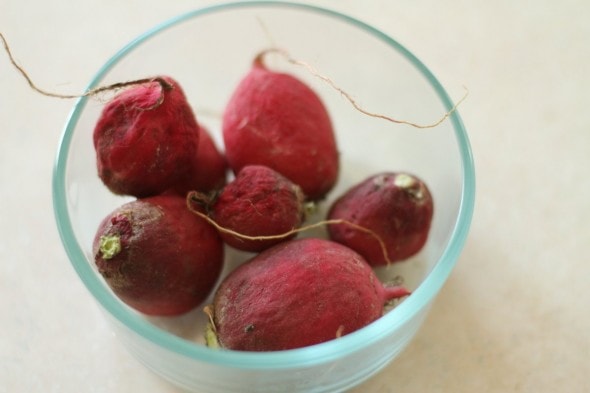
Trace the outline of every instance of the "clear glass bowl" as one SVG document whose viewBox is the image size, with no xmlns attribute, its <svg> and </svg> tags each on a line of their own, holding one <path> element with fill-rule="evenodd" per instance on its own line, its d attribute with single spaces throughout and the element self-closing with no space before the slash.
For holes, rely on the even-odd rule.
<svg viewBox="0 0 590 393">
<path fill-rule="evenodd" d="M 473 211 L 475 187 L 474 168 L 467 136 L 457 111 L 436 128 L 420 130 L 363 115 L 336 91 L 305 69 L 289 63 L 278 55 L 268 58 L 270 68 L 293 73 L 308 83 L 324 100 L 333 119 L 341 154 L 341 175 L 337 187 L 320 207 L 319 217 L 333 199 L 353 184 L 376 172 L 406 170 L 417 174 L 429 185 L 435 201 L 435 214 L 429 239 L 422 253 L 408 260 L 377 271 L 384 281 L 401 275 L 414 293 L 377 321 L 358 331 L 327 343 L 289 351 L 258 353 L 212 350 L 203 345 L 202 332 L 206 319 L 201 309 L 178 318 L 147 318 L 129 309 L 115 297 L 95 270 L 91 252 L 91 243 L 99 220 L 127 199 L 110 194 L 97 178 L 91 134 L 103 102 L 94 98 L 81 98 L 76 102 L 63 133 L 56 160 L 53 182 L 55 216 L 64 246 L 73 266 L 110 321 L 122 344 L 151 370 L 185 389 L 201 392 L 324 392 L 343 391 L 362 382 L 385 366 L 407 346 L 421 324 L 432 302 L 452 270 L 466 239 Z M 221 144 L 220 113 L 237 83 L 247 72 L 256 53 L 270 46 L 285 48 L 293 57 L 303 60 L 331 79 L 367 110 L 420 123 L 433 123 L 454 106 L 451 99 L 430 71 L 407 49 L 378 30 L 354 18 L 329 10 L 307 5 L 278 2 L 246 2 L 219 5 L 193 11 L 163 23 L 135 39 L 107 61 L 90 83 L 88 88 L 160 74 L 169 74 L 181 83 L 200 122 L 210 128 L 216 141 Z M 248 255 L 228 250 L 226 272 Z"/>
</svg>

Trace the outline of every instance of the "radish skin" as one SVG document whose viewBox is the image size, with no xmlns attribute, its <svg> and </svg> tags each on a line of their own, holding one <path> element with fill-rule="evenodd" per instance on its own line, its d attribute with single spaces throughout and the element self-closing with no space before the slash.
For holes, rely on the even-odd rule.
<svg viewBox="0 0 590 393">
<path fill-rule="evenodd" d="M 288 74 L 270 71 L 258 57 L 249 72 L 239 84 L 229 100 L 223 115 L 223 135 L 228 162 L 233 171 L 237 172 L 246 165 L 264 165 L 272 168 L 300 186 L 308 199 L 317 200 L 324 198 L 337 182 L 339 167 L 339 156 L 333 127 L 327 110 L 317 94 L 301 81 Z"/>
<path fill-rule="evenodd" d="M 103 219 L 96 233 L 93 244 L 94 259 L 99 272 L 116 295 L 129 306 L 147 315 L 169 316 L 182 314 L 201 304 L 211 292 L 220 274 L 223 264 L 223 243 L 216 230 L 205 220 L 195 215 L 186 208 L 185 199 L 175 195 L 162 195 L 133 201 L 120 206 Z"/>
<path fill-rule="evenodd" d="M 277 351 L 303 347 L 328 341 L 355 331 L 378 319 L 383 313 L 384 305 L 391 300 L 406 296 L 411 293 L 403 287 L 386 287 L 380 282 L 371 268 L 361 256 L 349 248 L 328 240 L 316 238 L 303 238 L 279 244 L 259 254 L 233 271 L 224 280 L 216 292 L 213 306 L 209 307 L 212 323 L 206 334 L 213 345 L 219 344 L 222 348 L 245 351 Z"/>
</svg>

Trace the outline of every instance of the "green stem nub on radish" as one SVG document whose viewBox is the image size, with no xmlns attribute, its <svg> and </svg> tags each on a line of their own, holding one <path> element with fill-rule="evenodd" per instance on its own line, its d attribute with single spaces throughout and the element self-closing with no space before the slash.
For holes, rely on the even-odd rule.
<svg viewBox="0 0 590 393">
<path fill-rule="evenodd" d="M 211 292 L 221 272 L 223 264 L 223 243 L 216 229 L 205 220 L 197 216 L 187 209 L 184 197 L 173 195 L 163 195 L 139 199 L 122 205 L 109 214 L 101 221 L 93 243 L 94 260 L 99 272 L 116 295 L 127 305 L 144 314 L 166 316 L 183 314 L 202 303 Z"/>
<path fill-rule="evenodd" d="M 100 255 L 104 260 L 108 260 L 112 258 L 118 254 L 122 250 L 121 243 L 121 239 L 119 234 L 115 234 L 113 235 L 104 235 L 99 237 L 99 249 Z"/>
</svg>

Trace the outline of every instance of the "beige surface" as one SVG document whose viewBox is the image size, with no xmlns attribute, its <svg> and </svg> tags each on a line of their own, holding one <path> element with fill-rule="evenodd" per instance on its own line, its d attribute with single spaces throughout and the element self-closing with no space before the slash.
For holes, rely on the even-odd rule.
<svg viewBox="0 0 590 393">
<path fill-rule="evenodd" d="M 584 1 L 427 1 L 317 1 L 376 25 L 412 50 L 437 76 L 452 96 L 459 97 L 465 84 L 472 92 L 460 110 L 473 146 L 478 176 L 476 210 L 469 240 L 453 274 L 439 296 L 423 328 L 401 358 L 353 392 L 590 392 L 590 224 L 590 79 L 585 74 L 590 68 L 590 3 Z M 67 261 L 54 224 L 51 200 L 51 173 L 55 149 L 72 102 L 46 98 L 31 92 L 0 52 L 0 380 L 0 392 L 178 392 L 146 370 L 120 346 Z M 37 82 L 50 89 L 79 93 L 101 64 L 131 38 L 164 19 L 207 3 L 199 0 L 153 1 L 92 0 L 52 2 L 27 0 L 2 0 L 0 4 L 0 30 L 9 38 L 16 56 Z"/>
</svg>

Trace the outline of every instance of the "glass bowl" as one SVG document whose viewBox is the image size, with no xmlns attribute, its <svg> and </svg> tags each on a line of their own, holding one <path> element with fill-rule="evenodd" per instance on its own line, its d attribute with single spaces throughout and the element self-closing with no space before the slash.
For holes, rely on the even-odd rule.
<svg viewBox="0 0 590 393">
<path fill-rule="evenodd" d="M 269 67 L 296 75 L 310 85 L 323 99 L 332 117 L 341 155 L 341 173 L 337 186 L 319 207 L 319 218 L 336 197 L 353 184 L 374 173 L 385 171 L 410 171 L 423 179 L 429 186 L 435 202 L 435 212 L 428 242 L 421 252 L 408 260 L 375 270 L 384 281 L 401 276 L 414 293 L 369 326 L 333 341 L 295 350 L 261 353 L 209 349 L 202 343 L 206 317 L 200 308 L 178 318 L 147 318 L 131 310 L 114 296 L 95 269 L 91 249 L 92 240 L 100 219 L 128 199 L 110 194 L 97 176 L 91 134 L 104 102 L 95 98 L 78 98 L 67 122 L 59 147 L 54 170 L 53 189 L 55 216 L 62 240 L 73 267 L 104 312 L 123 345 L 148 368 L 184 389 L 201 392 L 323 392 L 344 391 L 362 382 L 384 367 L 406 347 L 419 328 L 432 302 L 452 270 L 466 239 L 474 205 L 475 175 L 468 139 L 457 110 L 435 128 L 419 129 L 362 114 L 341 94 L 307 69 L 290 63 L 279 56 L 268 56 Z M 210 129 L 216 142 L 221 146 L 220 114 L 234 87 L 247 72 L 254 57 L 261 50 L 274 46 L 287 50 L 292 57 L 305 61 L 353 97 L 358 104 L 369 111 L 425 124 L 434 122 L 453 107 L 452 101 L 435 77 L 410 51 L 378 30 L 356 19 L 330 10 L 302 4 L 260 1 L 231 3 L 195 10 L 160 24 L 125 46 L 102 66 L 87 88 L 166 73 L 180 82 L 200 122 Z M 224 274 L 248 255 L 228 249 Z"/>
</svg>

